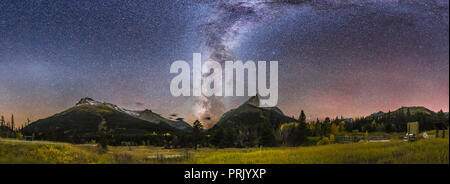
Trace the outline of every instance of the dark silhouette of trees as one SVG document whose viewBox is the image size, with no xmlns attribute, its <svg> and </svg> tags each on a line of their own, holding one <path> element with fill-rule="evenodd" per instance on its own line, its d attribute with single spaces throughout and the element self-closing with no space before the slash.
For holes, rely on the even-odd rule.
<svg viewBox="0 0 450 184">
<path fill-rule="evenodd" d="M 15 128 L 14 116 L 12 113 L 11 120 L 11 128 L 14 132 Z"/>
<path fill-rule="evenodd" d="M 1 127 L 5 126 L 5 120 L 3 114 L 0 119 L 0 125 Z"/>
<path fill-rule="evenodd" d="M 222 147 L 225 145 L 221 144 L 224 142 L 225 132 L 224 134 L 224 129 L 220 128 L 212 134 L 211 143 L 213 145 L 217 147 Z"/>
<path fill-rule="evenodd" d="M 196 149 L 197 151 L 198 144 L 200 143 L 201 139 L 201 130 L 203 129 L 203 125 L 199 122 L 201 121 L 196 120 L 193 125 L 192 134 L 192 138 L 195 151 Z"/>
<path fill-rule="evenodd" d="M 306 116 L 303 110 L 301 110 L 301 112 L 298 120 L 299 120 L 300 123 L 306 123 Z"/>
<path fill-rule="evenodd" d="M 274 134 L 274 130 L 273 129 L 268 122 L 266 122 L 262 124 L 259 131 L 259 145 L 266 146 L 275 146 L 276 144 L 276 139 Z"/>
</svg>

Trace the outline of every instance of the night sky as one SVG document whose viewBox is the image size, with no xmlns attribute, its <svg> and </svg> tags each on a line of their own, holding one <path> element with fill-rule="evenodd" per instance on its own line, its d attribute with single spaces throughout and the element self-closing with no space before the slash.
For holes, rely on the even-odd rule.
<svg viewBox="0 0 450 184">
<path fill-rule="evenodd" d="M 221 61 L 228 59 L 239 60 L 279 60 L 279 95 L 278 106 L 289 116 L 297 116 L 302 108 L 310 119 L 339 116 L 352 117 L 368 115 L 377 111 L 394 110 L 402 106 L 424 106 L 432 110 L 449 110 L 449 8 L 448 1 L 417 0 L 315 1 L 311 0 L 221 1 L 166 1 L 141 1 L 137 0 L 121 1 L 14 1 L 2 0 L 0 4 L 0 113 L 8 118 L 14 113 L 17 124 L 23 123 L 28 116 L 32 121 L 49 116 L 73 106 L 80 98 L 88 96 L 97 100 L 109 102 L 131 109 L 150 109 L 164 116 L 174 113 L 190 121 L 205 115 L 219 117 L 223 112 L 244 102 L 248 97 L 234 97 L 211 99 L 200 99 L 192 97 L 172 97 L 169 87 L 170 81 L 177 75 L 169 73 L 170 65 L 176 60 L 192 61 L 192 53 L 197 52 L 202 53 L 203 57 Z M 209 127 L 213 122 L 205 122 Z"/>
</svg>

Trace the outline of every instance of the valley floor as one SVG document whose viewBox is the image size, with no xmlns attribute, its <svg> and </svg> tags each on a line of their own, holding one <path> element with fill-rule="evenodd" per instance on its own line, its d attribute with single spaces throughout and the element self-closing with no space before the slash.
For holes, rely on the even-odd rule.
<svg viewBox="0 0 450 184">
<path fill-rule="evenodd" d="M 101 163 L 110 164 L 119 163 L 139 163 L 158 164 L 162 163 L 179 164 L 191 163 L 198 164 L 367 164 L 371 163 L 382 164 L 386 163 L 393 164 L 422 164 L 426 163 L 441 164 L 449 164 L 449 138 L 426 139 L 414 142 L 404 142 L 399 140 L 395 140 L 390 142 L 368 142 L 341 144 L 335 144 L 319 146 L 297 147 L 251 148 L 232 148 L 224 149 L 202 148 L 196 151 L 191 149 L 166 149 L 158 147 L 140 146 L 126 146 L 108 147 L 108 151 L 101 151 L 94 145 L 74 145 L 65 143 L 61 143 L 42 141 L 34 141 L 32 142 L 0 138 L 0 163 L 6 163 L 10 164 L 21 163 L 39 163 L 52 164 L 56 163 L 69 164 L 90 163 L 94 164 Z"/>
</svg>

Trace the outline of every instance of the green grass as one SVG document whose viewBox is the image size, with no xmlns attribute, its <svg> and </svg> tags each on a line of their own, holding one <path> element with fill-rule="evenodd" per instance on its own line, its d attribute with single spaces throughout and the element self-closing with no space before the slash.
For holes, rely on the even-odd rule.
<svg viewBox="0 0 450 184">
<path fill-rule="evenodd" d="M 51 164 L 60 163 L 64 164 L 75 163 L 102 163 L 102 156 L 93 152 L 90 152 L 76 147 L 69 144 L 60 143 L 56 144 L 48 142 L 26 143 L 7 142 L 3 142 L 0 139 L 0 163 L 18 163 L 22 164 L 45 163 Z M 105 161 L 110 160 L 106 158 Z"/>
<path fill-rule="evenodd" d="M 46 142 L 29 142 L 0 139 L 0 163 L 108 163 L 175 163 L 214 164 L 354 164 L 382 163 L 397 164 L 405 163 L 408 164 L 420 164 L 424 163 L 443 164 L 449 164 L 449 139 L 432 139 L 422 140 L 415 142 L 404 142 L 397 140 L 385 143 L 356 143 L 301 147 L 281 147 L 260 149 L 256 148 L 240 149 L 236 148 L 222 149 L 202 148 L 196 151 L 192 150 L 188 151 L 184 149 L 165 149 L 158 147 L 149 147 L 143 146 L 129 147 L 123 146 L 113 147 L 109 147 L 107 152 L 99 152 L 98 148 L 92 145 L 74 145 L 62 143 Z"/>
<path fill-rule="evenodd" d="M 318 146 L 291 148 L 269 148 L 261 151 L 256 150 L 245 152 L 234 149 L 225 150 L 216 152 L 212 151 L 204 157 L 194 159 L 192 163 L 209 163 L 232 164 L 311 164 L 368 164 L 373 163 L 380 164 L 387 163 L 391 164 L 414 163 L 424 163 L 449 164 L 449 139 L 431 139 L 411 143 L 398 141 L 386 143 L 366 143 L 338 144 Z"/>
<path fill-rule="evenodd" d="M 429 130 L 431 131 L 426 131 L 426 132 L 429 136 L 434 137 L 436 134 L 436 130 Z M 444 130 L 445 132 L 445 138 L 449 138 L 449 130 L 447 129 L 448 130 Z M 443 132 L 441 129 L 439 132 L 439 137 L 443 136 L 442 135 L 442 131 Z"/>
</svg>

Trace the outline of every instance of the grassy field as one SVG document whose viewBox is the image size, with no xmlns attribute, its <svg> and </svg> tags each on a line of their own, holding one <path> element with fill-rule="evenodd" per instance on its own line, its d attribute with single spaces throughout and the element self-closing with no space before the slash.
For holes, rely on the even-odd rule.
<svg viewBox="0 0 450 184">
<path fill-rule="evenodd" d="M 139 146 L 129 147 L 123 146 L 113 147 L 109 147 L 107 151 L 101 151 L 94 145 L 75 145 L 60 143 L 39 141 L 28 142 L 9 139 L 0 139 L 0 163 L 79 163 L 105 164 L 120 163 L 176 163 L 215 164 L 329 164 L 354 164 L 382 163 L 396 164 L 406 163 L 419 164 L 424 163 L 449 164 L 449 138 L 439 138 L 437 139 L 428 139 L 410 143 L 397 140 L 395 141 L 383 143 L 357 143 L 325 145 L 321 146 L 297 147 L 282 147 L 258 149 L 259 148 L 239 149 L 235 148 L 223 149 L 202 148 L 196 151 L 192 150 L 178 149 L 165 149 L 157 147 Z"/>
</svg>

